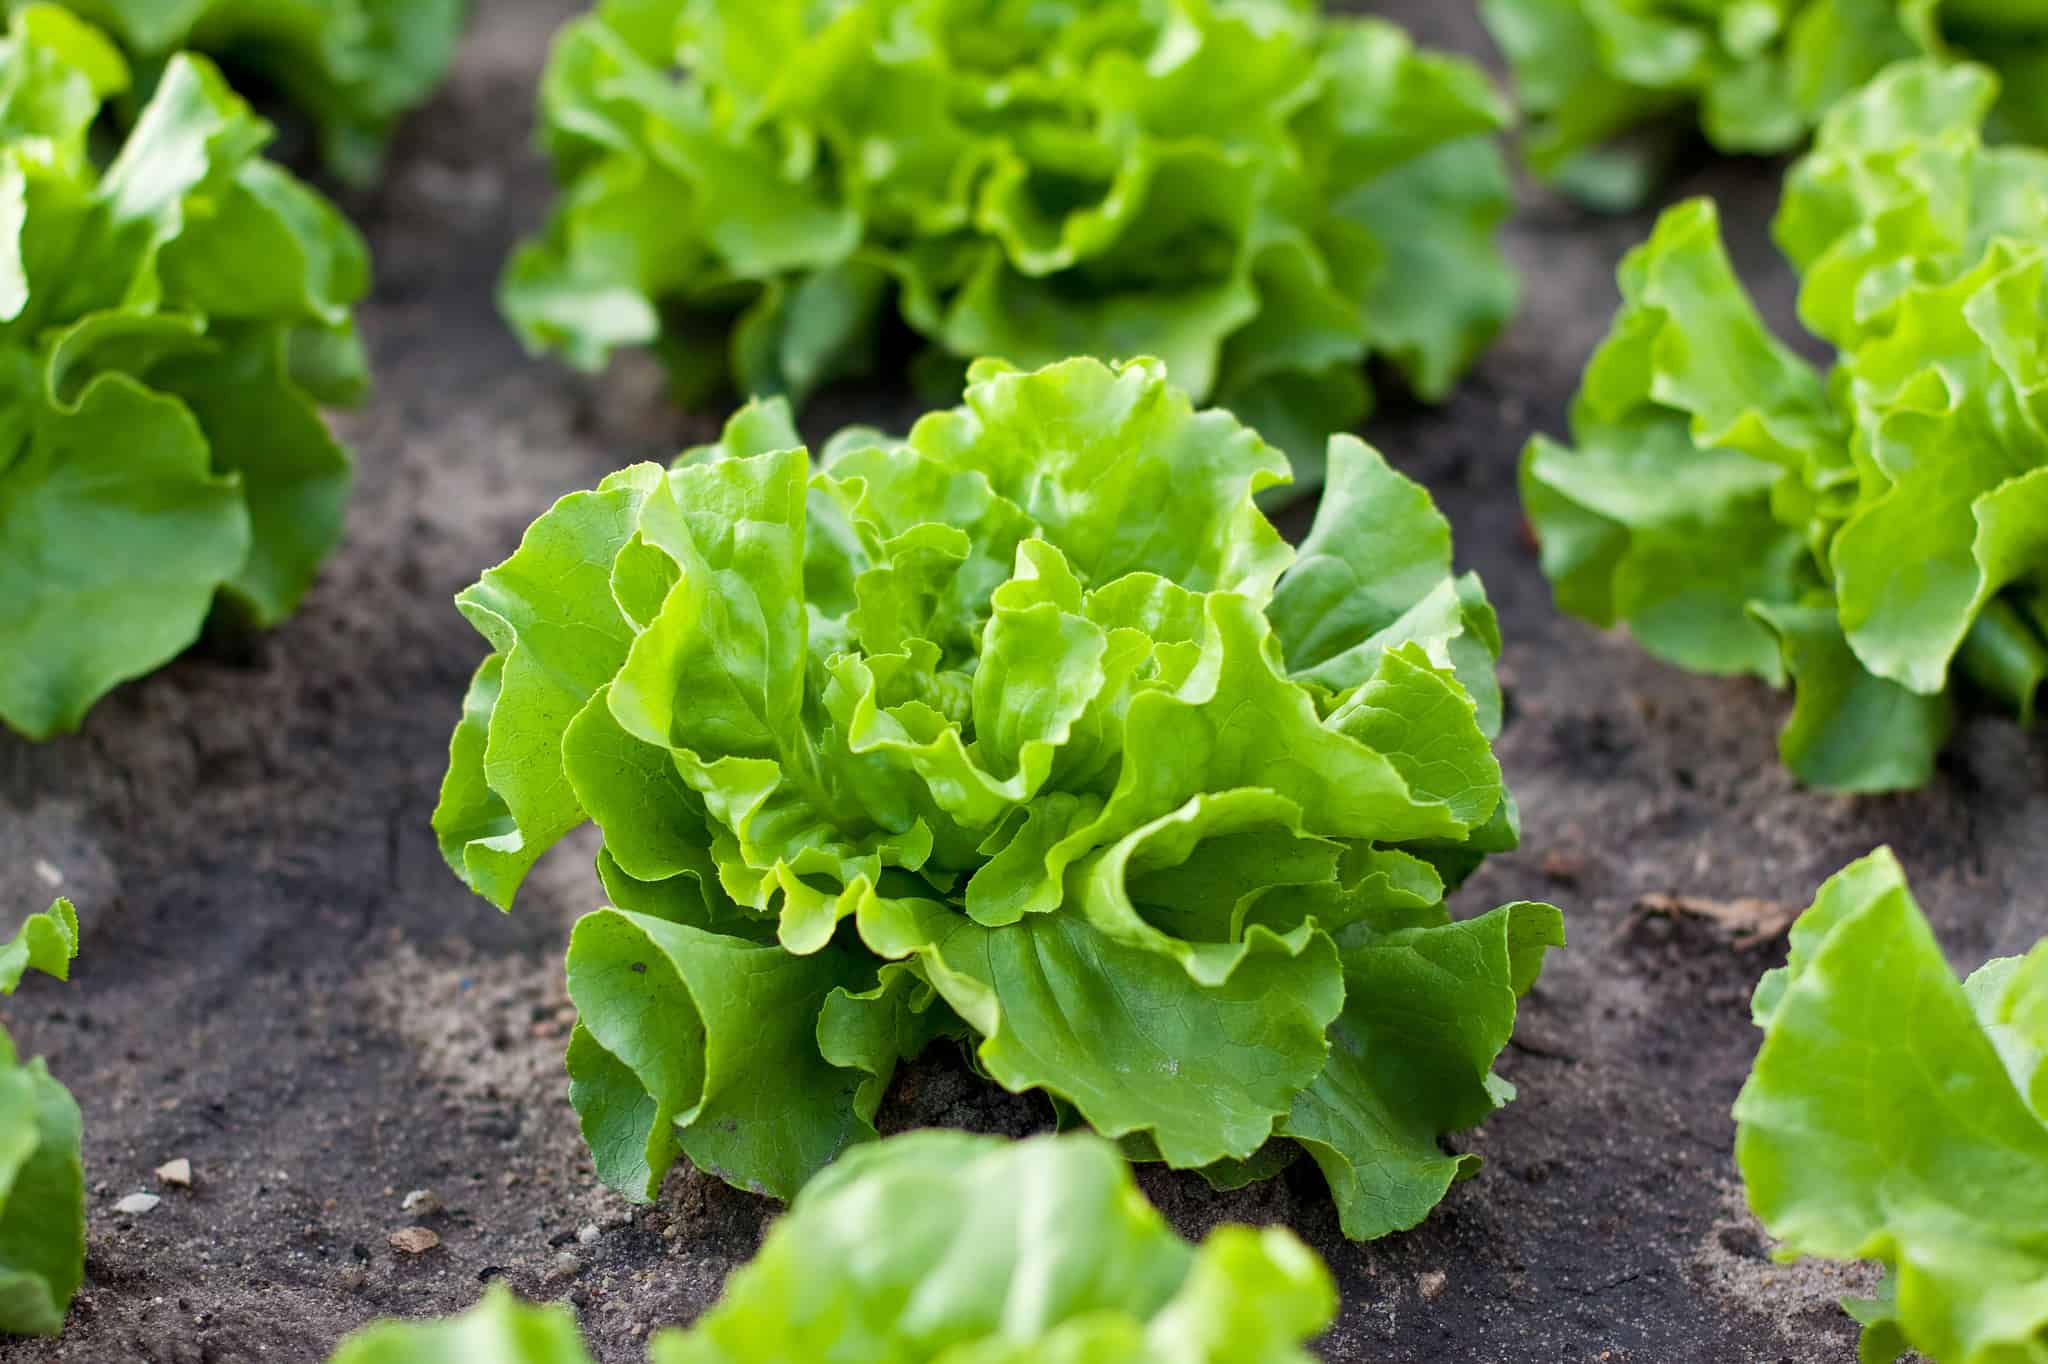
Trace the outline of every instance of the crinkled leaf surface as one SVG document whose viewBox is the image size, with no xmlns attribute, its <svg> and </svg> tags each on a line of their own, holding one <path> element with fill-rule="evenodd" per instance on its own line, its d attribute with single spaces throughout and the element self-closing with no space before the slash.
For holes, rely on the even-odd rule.
<svg viewBox="0 0 2048 1364">
<path fill-rule="evenodd" d="M 1652 652 L 1691 669 L 1792 681 L 1798 697 L 1780 749 L 1802 780 L 1843 790 L 1886 790 L 1923 784 L 1949 731 L 1957 680 L 2031 724 L 2048 666 L 2048 361 L 2048 154 L 1985 145 L 1979 131 L 1997 87 L 1983 68 L 1915 62 L 1894 67 L 1828 114 L 1813 150 L 1792 169 L 1775 231 L 1802 276 L 1801 316 L 1841 354 L 1825 378 L 1767 331 L 1727 259 L 1711 203 L 1675 207 L 1622 267 L 1623 310 L 1589 367 L 1571 413 L 1576 449 L 1537 438 L 1522 461 L 1523 493 L 1560 606 L 1601 625 L 1623 623 Z"/>
<path fill-rule="evenodd" d="M 1384 353 L 1424 398 L 1439 399 L 1512 312 L 1516 287 L 1496 239 L 1511 198 L 1503 162 L 1491 139 L 1507 112 L 1476 66 L 1421 49 L 1384 21 L 1323 16 L 1311 0 L 1058 0 L 1030 6 L 860 0 L 823 8 L 797 0 L 731 5 L 675 0 L 610 0 L 560 34 L 541 94 L 542 137 L 564 189 L 548 229 L 518 252 L 502 281 L 502 307 L 529 346 L 593 367 L 619 346 L 656 345 L 686 396 L 724 385 L 799 401 L 820 384 L 875 364 L 878 327 L 892 308 L 941 355 L 996 355 L 1029 368 L 1077 354 L 1160 357 L 1181 386 L 1266 422 L 1312 480 L 1328 433 L 1354 425 L 1368 402 L 1361 362 Z"/>
<path fill-rule="evenodd" d="M 326 431 L 317 403 L 353 399 L 365 381 L 348 309 L 368 288 L 364 245 L 332 205 L 257 154 L 270 132 L 202 57 L 171 59 L 118 154 L 104 167 L 92 160 L 87 134 L 104 100 L 126 86 L 129 73 L 107 39 L 59 7 L 18 6 L 0 53 L 0 465 L 0 721 L 34 738 L 73 729 L 104 692 L 167 662 L 194 639 L 219 599 L 259 626 L 279 623 L 293 611 L 340 534 L 351 462 Z"/>
<path fill-rule="evenodd" d="M 2000 128 L 2030 142 L 2048 141 L 2048 103 L 2039 82 L 2048 65 L 2048 9 L 2007 0 L 1694 0 L 1678 5 L 1632 0 L 1482 0 L 1482 14 L 1513 69 L 1522 106 L 1532 117 L 1524 152 L 1538 173 L 1597 193 L 1597 187 L 1625 183 L 1624 203 L 1646 193 L 1650 181 L 1640 173 L 1616 180 L 1617 139 L 1673 114 L 1695 115 L 1708 140 L 1725 152 L 1768 153 L 1788 151 L 1803 142 L 1834 107 L 1892 63 L 1919 56 L 1962 57 L 1996 69 L 2009 85 L 1998 115 Z"/>
<path fill-rule="evenodd" d="M 2043 1114 L 2041 1062 L 2048 1033 L 2048 943 L 2028 956 L 1989 963 L 1966 983 L 1956 980 L 1890 851 L 1883 849 L 1832 878 L 1793 929 L 1790 962 L 1759 984 L 1754 1008 L 1765 1037 L 1755 1068 L 1736 1105 L 1737 1153 L 1751 1204 L 1787 1258 L 1875 1259 L 1888 1271 L 1879 1299 L 1846 1304 L 1865 1325 L 1862 1359 L 1887 1362 L 1910 1347 L 1941 1364 L 2027 1364 L 2048 1358 L 2048 1114 Z"/>
<path fill-rule="evenodd" d="M 573 1097 L 604 1180 L 649 1199 L 678 1153 L 740 1185 L 787 1198 L 847 1146 L 873 1140 L 876 1106 L 897 1063 L 942 1036 L 974 1041 L 985 1072 L 1012 1090 L 1040 1089 L 1092 1125 L 1179 1166 L 1279 1170 L 1305 1097 L 1339 1061 L 1348 1073 L 1311 1134 L 1335 1180 L 1381 1171 L 1371 1194 L 1340 1193 L 1356 1236 L 1414 1224 L 1472 1161 L 1436 1155 L 1438 1135 L 1475 1124 L 1494 1106 L 1488 1074 L 1552 927 L 1526 905 L 1455 926 L 1443 910 L 1444 878 L 1513 843 L 1514 818 L 1488 738 L 1498 724 L 1497 625 L 1477 580 L 1452 573 L 1449 528 L 1424 493 L 1355 439 L 1333 442 L 1329 497 L 1298 559 L 1255 501 L 1287 473 L 1286 459 L 1225 413 L 1197 410 L 1152 361 L 1111 366 L 1084 357 L 1033 372 L 977 363 L 962 408 L 926 415 L 902 441 L 851 431 L 809 458 L 778 401 L 744 409 L 717 444 L 564 498 L 458 604 L 496 651 L 478 672 L 454 738 L 436 826 L 451 867 L 501 907 L 538 856 L 586 819 L 604 834 L 599 870 L 611 904 L 575 930 L 567 970 L 582 1021 L 569 1052 Z"/>
<path fill-rule="evenodd" d="M 85 1250 L 85 1195 L 79 1110 L 67 1090 L 50 1076 L 40 1058 L 20 1062 L 5 1029 L 0 1027 L 0 1334 L 54 1335 L 61 1329 L 68 1306 L 83 1279 Z M 65 980 L 78 947 L 78 920 L 70 901 L 59 899 L 46 913 L 32 916 L 10 940 L 0 944 L 0 995 L 13 994 L 26 970 L 34 969 Z"/>
</svg>

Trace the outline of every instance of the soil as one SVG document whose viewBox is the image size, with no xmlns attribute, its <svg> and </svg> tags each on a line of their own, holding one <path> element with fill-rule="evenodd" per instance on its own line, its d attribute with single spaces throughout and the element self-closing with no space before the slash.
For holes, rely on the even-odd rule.
<svg viewBox="0 0 2048 1364">
<path fill-rule="evenodd" d="M 342 1334 L 374 1317 L 455 1312 L 501 1277 L 529 1296 L 573 1300 L 605 1364 L 638 1359 L 648 1331 L 694 1317 L 755 1247 L 774 1205 L 680 1170 L 653 1208 L 636 1208 L 594 1183 L 559 1068 L 569 1020 L 559 964 L 568 924 L 596 898 L 586 838 L 550 857 L 507 917 L 471 897 L 440 864 L 428 825 L 450 729 L 481 645 L 448 603 L 554 496 L 706 435 L 714 417 L 676 413 L 645 360 L 590 380 L 524 357 L 492 309 L 493 277 L 516 236 L 541 221 L 551 188 L 530 142 L 528 110 L 548 39 L 574 0 L 486 0 L 441 97 L 407 126 L 376 194 L 346 201 L 374 244 L 380 282 L 360 317 L 382 382 L 372 405 L 338 420 L 363 467 L 348 540 L 300 616 L 253 647 L 210 644 L 100 704 L 80 735 L 37 747 L 0 735 L 0 929 L 48 903 L 57 877 L 86 920 L 74 983 L 34 982 L 5 1007 L 5 1024 L 72 1086 L 85 1111 L 90 1192 L 89 1277 L 61 1340 L 0 1343 L 0 1364 L 202 1364 L 322 1360 Z M 1875 800 L 1800 791 L 1774 759 L 1785 700 L 1757 684 L 1687 676 L 1553 611 L 1516 502 L 1514 459 L 1532 429 L 1558 431 L 1578 373 L 1614 308 L 1613 268 L 1650 218 L 1596 218 L 1531 188 L 1507 240 L 1527 283 L 1523 315 L 1445 409 L 1388 401 L 1367 433 L 1439 498 L 1502 612 L 1509 713 L 1499 750 L 1526 817 L 1524 850 L 1492 861 L 1458 897 L 1465 913 L 1524 896 L 1563 904 L 1572 938 L 1531 998 L 1502 1069 L 1522 1098 L 1460 1144 L 1488 1162 L 1417 1231 L 1366 1246 L 1345 1243 L 1313 1166 L 1235 1194 L 1154 1168 L 1145 1189 L 1191 1235 L 1227 1219 L 1286 1223 L 1326 1255 L 1343 1288 L 1344 1312 L 1319 1353 L 1347 1364 L 1852 1360 L 1853 1328 L 1833 1304 L 1856 1272 L 1775 1265 L 1739 1198 L 1728 1109 L 1755 1051 L 1745 1001 L 1758 972 L 1782 959 L 1782 939 L 1741 950 L 1724 926 L 1637 912 L 1649 894 L 1805 902 L 1821 878 L 1881 842 L 1897 848 L 1958 965 L 2023 948 L 2042 932 L 2048 846 L 2048 744 L 1995 717 L 1968 720 L 1925 791 Z M 934 1123 L 1021 1134 L 1049 1123 L 1042 1101 L 998 1093 L 944 1050 L 904 1070 L 883 1109 L 891 1129 Z M 1779 166 L 1698 159 L 1675 191 L 1718 195 L 1742 265 L 1779 323 L 1791 327 L 1791 282 L 1766 238 Z M 1431 40 L 1489 55 L 1467 5 L 1384 4 Z M 852 417 L 901 419 L 900 394 L 840 393 L 812 414 L 814 435 Z M 407 1255 L 389 1237 L 416 1224 L 437 1233 L 437 1248 Z M 152 1170 L 175 1157 L 192 1162 L 191 1189 L 163 1187 Z M 114 1205 L 138 1190 L 165 1195 L 153 1212 L 129 1217 Z"/>
</svg>

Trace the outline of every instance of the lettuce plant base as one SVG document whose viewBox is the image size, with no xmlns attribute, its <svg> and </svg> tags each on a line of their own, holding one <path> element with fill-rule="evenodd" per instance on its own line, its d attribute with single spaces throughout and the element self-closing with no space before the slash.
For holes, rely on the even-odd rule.
<svg viewBox="0 0 2048 1364">
<path fill-rule="evenodd" d="M 600 1361 L 639 1361 L 644 1329 L 694 1315 L 757 1243 L 770 1206 L 699 1175 L 674 1174 L 654 1208 L 634 1210 L 591 1178 L 561 1077 L 561 948 L 572 919 L 596 900 L 584 844 L 542 865 L 517 913 L 501 919 L 446 874 L 427 828 L 447 733 L 478 651 L 448 597 L 511 548 L 536 510 L 631 458 L 661 457 L 714 429 L 668 408 L 651 365 L 625 365 L 597 383 L 525 360 L 490 308 L 497 263 L 548 200 L 524 117 L 546 40 L 575 0 L 496 0 L 482 7 L 449 89 L 395 143 L 387 184 L 350 204 L 377 252 L 380 290 L 360 316 L 381 377 L 378 403 L 344 423 L 362 468 L 348 539 L 298 619 L 252 646 L 211 646 L 108 698 L 77 737 L 39 746 L 0 740 L 0 931 L 50 901 L 35 861 L 59 869 L 85 920 L 86 947 L 71 985 L 25 988 L 4 1010 L 23 1052 L 46 1054 L 85 1109 L 90 1217 L 88 1278 L 63 1339 L 0 1342 L 0 1364 L 212 1364 L 314 1359 L 370 1317 L 455 1312 L 500 1277 L 525 1294 L 577 1301 Z M 1140 1181 L 1185 1233 L 1228 1219 L 1285 1222 L 1330 1260 L 1346 1303 L 1320 1354 L 1338 1364 L 1675 1364 L 1853 1358 L 1854 1327 L 1831 1304 L 1843 1281 L 1770 1265 L 1734 1191 L 1730 1106 L 1756 1049 L 1748 993 L 1783 941 L 1738 952 L 1719 929 L 1634 914 L 1646 893 L 1804 900 L 1822 878 L 1882 841 L 1894 844 L 1958 963 L 2031 944 L 2048 869 L 2048 741 L 1990 717 L 1969 719 L 1927 791 L 1858 802 L 1798 791 L 1774 757 L 1785 701 L 1755 684 L 1685 676 L 1555 613 L 1523 532 L 1512 470 L 1529 428 L 1558 429 L 1581 365 L 1612 315 L 1612 265 L 1651 219 L 1597 220 L 1541 196 L 1525 203 L 1509 245 L 1529 277 L 1527 314 L 1443 413 L 1389 405 L 1368 430 L 1402 470 L 1429 483 L 1503 614 L 1508 719 L 1499 751 L 1525 815 L 1525 850 L 1488 865 L 1454 903 L 1465 914 L 1521 896 L 1565 905 L 1573 947 L 1553 958 L 1501 1068 L 1522 1097 L 1461 1144 L 1488 1161 L 1419 1231 L 1366 1246 L 1346 1244 L 1312 1165 L 1235 1194 L 1152 1169 Z M 996 1092 L 943 1049 L 901 1074 L 882 1112 L 889 1127 L 935 1122 L 1019 1134 L 1049 1121 L 1041 1103 Z M 1791 286 L 1762 233 L 1777 187 L 1769 165 L 1720 162 L 1671 189 L 1719 194 L 1737 260 L 1783 323 Z M 1466 7 L 1408 0 L 1376 6 L 1435 42 L 1486 51 Z M 812 432 L 921 410 L 895 391 L 838 391 L 813 405 Z M 415 1221 L 437 1232 L 439 1248 L 408 1257 L 386 1239 Z M 192 1190 L 159 1187 L 151 1170 L 176 1156 L 193 1162 Z M 446 1210 L 417 1218 L 399 1205 L 412 1189 L 432 1189 Z M 165 1201 L 133 1219 L 113 1205 L 142 1189 Z"/>
</svg>

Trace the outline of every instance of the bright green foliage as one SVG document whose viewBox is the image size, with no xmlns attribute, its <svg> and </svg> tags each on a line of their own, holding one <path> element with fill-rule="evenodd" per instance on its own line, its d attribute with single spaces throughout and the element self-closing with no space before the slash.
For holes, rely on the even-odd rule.
<svg viewBox="0 0 2048 1364">
<path fill-rule="evenodd" d="M 1310 1364 L 1299 1344 L 1329 1325 L 1338 1303 L 1329 1274 L 1313 1254 L 1286 1230 L 1220 1226 L 1197 1248 L 1183 1242 L 1139 1193 L 1121 1156 L 1108 1143 L 1083 1135 L 1015 1141 L 926 1130 L 854 1151 L 810 1185 L 772 1229 L 757 1257 L 729 1280 L 722 1300 L 692 1328 L 655 1337 L 652 1364 L 814 1364 L 835 1359 L 871 1364 Z M 376 1324 L 346 1341 L 329 1364 L 591 1364 L 568 1308 L 527 1306 L 496 1285 L 473 1311 L 444 1322 Z"/>
<path fill-rule="evenodd" d="M 1310 1364 L 1299 1345 L 1329 1324 L 1337 1306 L 1334 1284 L 1316 1256 L 1285 1230 L 1220 1226 L 1197 1249 L 1184 1243 L 1144 1199 L 1115 1148 L 1091 1136 L 1042 1137 L 1020 1142 L 925 1130 L 851 1153 L 807 1188 L 769 1234 L 758 1256 L 731 1278 L 721 1301 L 690 1330 L 656 1337 L 653 1364 L 797 1364 L 838 1359 L 890 1364 Z"/>
<path fill-rule="evenodd" d="M 21 1062 L 5 1029 L 0 1027 L 0 1334 L 55 1335 L 61 1330 L 68 1306 L 83 1279 L 85 1248 L 85 1194 L 79 1110 L 69 1094 L 48 1072 L 41 1058 Z M 11 995 L 29 968 L 66 980 L 78 947 L 78 921 L 71 902 L 60 899 L 46 913 L 32 916 L 12 940 L 0 944 L 0 995 Z"/>
<path fill-rule="evenodd" d="M 1253 495 L 1286 477 L 1286 459 L 1224 412 L 1196 413 L 1154 360 L 1114 367 L 1082 358 L 1030 373 L 978 362 L 961 409 L 927 415 L 903 442 L 849 430 L 810 460 L 778 400 L 743 409 L 717 446 L 687 453 L 672 470 L 636 465 L 560 502 L 457 604 L 495 649 L 473 682 L 434 822 L 446 857 L 468 884 L 503 907 L 544 850 L 588 819 L 604 833 L 599 869 L 612 904 L 578 924 L 567 966 L 581 1021 L 569 1048 L 572 1094 L 605 1181 L 648 1198 L 678 1153 L 740 1185 L 786 1198 L 849 1143 L 865 1140 L 893 1066 L 939 1036 L 978 1038 L 981 1066 L 1010 1090 L 1045 1089 L 1103 1132 L 1184 1168 L 1247 1160 L 1277 1137 L 1304 1145 L 1324 1168 L 1353 1236 L 1414 1225 L 1477 1160 L 1441 1151 L 1438 1134 L 1475 1125 L 1509 1095 L 1489 1071 L 1561 920 L 1551 907 L 1519 904 L 1454 924 L 1442 904 L 1446 885 L 1516 839 L 1514 814 L 1488 741 L 1499 722 L 1496 622 L 1476 578 L 1453 576 L 1449 528 L 1424 491 L 1350 436 L 1331 442 L 1331 487 L 1298 557 L 1256 507 Z"/>
<path fill-rule="evenodd" d="M 494 1282 L 476 1307 L 456 1317 L 430 1322 L 384 1321 L 362 1329 L 342 1342 L 328 1364 L 593 1364 L 581 1338 L 575 1315 L 566 1304 L 546 1306 L 524 1303 L 500 1282 Z"/>
<path fill-rule="evenodd" d="M 1781 1258 L 1873 1259 L 1888 1271 L 1876 1298 L 1844 1303 L 1865 1327 L 1859 1355 L 1864 1364 L 1887 1364 L 1911 1348 L 1939 1364 L 2041 1364 L 2048 1359 L 2048 939 L 2026 957 L 1992 961 L 1962 983 L 1954 977 L 1891 852 L 1882 849 L 1831 879 L 1793 929 L 1789 965 L 1764 976 L 1753 1009 L 1766 1036 L 1753 1073 L 1736 1104 L 1737 1155 L 1752 1206 L 1768 1230 L 1782 1241 Z"/>
<path fill-rule="evenodd" d="M 802 398 L 823 382 L 874 366 L 880 325 L 892 309 L 931 346 L 926 372 L 946 375 L 951 396 L 964 358 L 991 354 L 1029 368 L 1074 355 L 1162 357 L 1180 386 L 1261 426 L 1312 473 L 1327 434 L 1356 424 L 1368 401 L 1361 361 L 1384 353 L 1424 398 L 1439 399 L 1511 312 L 1516 288 L 1495 237 L 1509 207 L 1509 185 L 1493 136 L 1507 112 L 1480 70 L 1463 60 L 1416 50 L 1401 31 L 1381 21 L 1322 17 L 1311 0 L 608 0 L 561 33 L 542 90 L 543 141 L 565 190 L 552 224 L 516 256 L 502 285 L 503 308 L 528 345 L 592 368 L 619 346 L 656 344 L 686 399 L 730 381 L 745 393 Z"/>
<path fill-rule="evenodd" d="M 1807 325 L 1841 352 L 1826 378 L 1768 333 L 1727 260 L 1711 203 L 1674 208 L 1622 267 L 1623 310 L 1588 370 L 1572 414 L 1576 451 L 1536 438 L 1522 463 L 1523 491 L 1561 607 L 1602 625 L 1623 621 L 1650 651 L 1690 669 L 1793 681 L 1799 696 L 1780 751 L 1803 781 L 1853 791 L 1920 785 L 1949 731 L 1956 674 L 2030 724 L 2048 664 L 2048 270 L 2048 154 L 1982 145 L 1977 131 L 1996 86 L 1981 68 L 1912 63 L 1892 70 L 1829 115 L 1814 150 L 1791 171 L 1775 231 L 1803 278 L 1799 309 Z"/>
<path fill-rule="evenodd" d="M 315 405 L 355 399 L 367 378 L 348 309 L 368 286 L 363 243 L 329 203 L 258 154 L 270 132 L 202 57 L 174 58 L 117 157 L 103 168 L 92 159 L 89 134 L 102 101 L 126 86 L 128 70 L 107 40 L 60 8 L 22 8 L 0 48 L 0 660 L 0 720 L 33 738 L 75 728 L 101 694 L 168 661 L 196 638 L 218 595 L 259 626 L 288 617 L 338 538 L 352 471 Z"/>
<path fill-rule="evenodd" d="M 399 118 L 430 96 L 447 69 L 462 29 L 468 0 L 58 0 L 63 6 L 111 34 L 152 79 L 180 49 L 206 53 L 292 100 L 317 128 L 328 167 L 351 182 L 366 183 L 378 168 L 387 136 Z M 3 0 L 9 15 L 27 8 L 38 0 Z"/>
<path fill-rule="evenodd" d="M 1481 0 L 1485 19 L 1513 67 L 1522 104 L 1534 118 L 1524 149 L 1535 170 L 1597 191 L 1602 184 L 1641 187 L 1606 147 L 1611 140 L 1649 120 L 1697 107 L 1702 128 L 1713 145 L 1728 152 L 1775 153 L 1798 147 L 1833 106 L 1893 62 L 1920 56 L 1960 56 L 1996 67 L 2009 92 L 1999 108 L 1999 128 L 2026 141 L 2048 142 L 2048 0 L 1594 0 Z"/>
</svg>

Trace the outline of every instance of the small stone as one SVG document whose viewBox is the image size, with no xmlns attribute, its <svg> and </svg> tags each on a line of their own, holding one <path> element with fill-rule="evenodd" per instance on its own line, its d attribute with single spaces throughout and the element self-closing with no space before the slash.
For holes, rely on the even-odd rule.
<svg viewBox="0 0 2048 1364">
<path fill-rule="evenodd" d="M 65 879 L 63 872 L 47 860 L 39 858 L 34 860 L 32 867 L 38 878 L 53 889 L 62 885 Z"/>
<path fill-rule="evenodd" d="M 1418 1276 L 1418 1290 L 1424 1300 L 1433 1300 L 1442 1294 L 1447 1284 L 1447 1275 L 1444 1270 L 1427 1270 Z"/>
<path fill-rule="evenodd" d="M 353 1293 L 361 1290 L 367 1282 L 367 1273 L 359 1266 L 352 1265 L 343 1269 L 339 1276 L 339 1285 L 343 1291 Z"/>
<path fill-rule="evenodd" d="M 579 1228 L 576 1234 L 576 1239 L 578 1243 L 586 1247 L 594 1245 L 599 1241 L 601 1234 L 599 1227 L 594 1223 L 586 1223 Z"/>
<path fill-rule="evenodd" d="M 115 1211 L 130 1216 L 138 1216 L 149 1213 L 160 1204 L 161 1198 L 156 1195 L 138 1192 L 124 1197 L 115 1204 Z"/>
<path fill-rule="evenodd" d="M 440 1238 L 433 1230 L 422 1227 L 407 1227 L 391 1233 L 386 1239 L 392 1248 L 407 1255 L 422 1255 L 440 1245 Z"/>
<path fill-rule="evenodd" d="M 193 1182 L 193 1171 L 189 1159 L 181 1157 L 169 1161 L 155 1169 L 155 1174 L 159 1181 L 167 1185 L 182 1188 L 190 1188 Z"/>
<path fill-rule="evenodd" d="M 432 1191 L 425 1189 L 414 1189 L 406 1194 L 401 1202 L 402 1211 L 417 1217 L 430 1216 L 441 1211 L 443 1206 L 441 1199 Z"/>
<path fill-rule="evenodd" d="M 583 1267 L 580 1259 L 572 1253 L 565 1251 L 558 1253 L 551 1258 L 544 1275 L 545 1281 L 552 1282 L 574 1278 L 581 1273 Z"/>
</svg>

